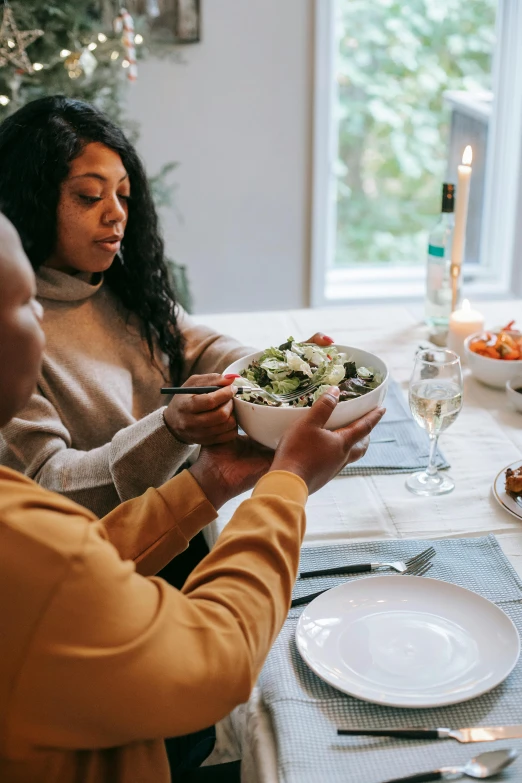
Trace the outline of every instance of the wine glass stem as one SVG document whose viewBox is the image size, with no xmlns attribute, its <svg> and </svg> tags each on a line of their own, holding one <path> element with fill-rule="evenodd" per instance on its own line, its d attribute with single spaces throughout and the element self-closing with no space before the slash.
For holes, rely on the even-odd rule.
<svg viewBox="0 0 522 783">
<path fill-rule="evenodd" d="M 437 471 L 436 459 L 437 451 L 438 435 L 430 435 L 430 446 L 429 463 L 426 471 L 428 475 L 433 476 L 437 474 L 438 470 Z"/>
</svg>

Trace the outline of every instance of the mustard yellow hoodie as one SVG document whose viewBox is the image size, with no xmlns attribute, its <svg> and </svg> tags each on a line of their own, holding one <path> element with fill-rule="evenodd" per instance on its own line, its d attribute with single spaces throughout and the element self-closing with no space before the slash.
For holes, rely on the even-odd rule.
<svg viewBox="0 0 522 783">
<path fill-rule="evenodd" d="M 214 724 L 249 696 L 265 658 L 287 614 L 305 525 L 306 484 L 293 474 L 273 471 L 258 482 L 251 498 L 241 504 L 212 551 L 194 571 L 181 593 L 153 575 L 186 546 L 189 540 L 217 514 L 190 473 L 184 472 L 164 485 L 122 505 L 101 520 L 68 499 L 48 491 L 9 468 L 0 468 L 0 782 L 12 783 L 168 783 L 170 776 L 162 738 L 186 734 Z"/>
</svg>

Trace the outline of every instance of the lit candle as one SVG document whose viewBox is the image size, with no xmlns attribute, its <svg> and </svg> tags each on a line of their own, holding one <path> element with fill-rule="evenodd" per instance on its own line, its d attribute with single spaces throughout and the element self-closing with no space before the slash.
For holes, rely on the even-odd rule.
<svg viewBox="0 0 522 783">
<path fill-rule="evenodd" d="M 472 170 L 471 166 L 472 158 L 472 148 L 468 145 L 463 152 L 462 165 L 458 165 L 457 199 L 456 199 L 455 222 L 451 259 L 452 297 L 452 310 L 456 310 L 458 294 L 458 281 L 461 271 L 464 255 L 469 196 L 470 182 Z"/>
<path fill-rule="evenodd" d="M 462 309 L 456 310 L 451 314 L 449 322 L 449 330 L 447 344 L 448 348 L 456 353 L 463 359 L 464 357 L 464 340 L 471 334 L 482 331 L 484 327 L 484 319 L 481 313 L 472 309 L 469 300 L 465 299 L 462 305 Z"/>
</svg>

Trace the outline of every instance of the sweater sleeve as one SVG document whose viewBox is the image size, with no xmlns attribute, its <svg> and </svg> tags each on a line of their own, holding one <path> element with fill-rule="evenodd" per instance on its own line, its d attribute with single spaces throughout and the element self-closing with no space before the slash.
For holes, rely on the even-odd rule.
<svg viewBox="0 0 522 783">
<path fill-rule="evenodd" d="M 118 431 L 109 443 L 87 451 L 73 449 L 71 435 L 54 406 L 41 393 L 35 393 L 22 412 L 2 429 L 0 436 L 0 463 L 19 471 L 38 482 L 43 487 L 63 495 L 88 508 L 99 516 L 106 514 L 121 502 L 140 495 L 150 487 L 158 487 L 170 479 L 191 453 L 194 447 L 180 442 L 170 433 L 163 420 L 163 407 L 135 423 Z"/>
<path fill-rule="evenodd" d="M 132 563 L 123 561 L 106 539 L 103 524 L 87 524 L 83 552 L 76 556 L 39 623 L 16 686 L 11 723 L 13 734 L 37 745 L 76 749 L 115 746 L 147 738 L 183 735 L 210 726 L 247 699 L 268 652 L 285 619 L 296 574 L 305 521 L 306 485 L 293 474 L 274 472 L 260 480 L 251 498 L 241 504 L 211 553 L 198 565 L 181 593 L 157 577 L 148 579 L 137 574 Z"/>
<path fill-rule="evenodd" d="M 134 560 L 138 573 L 148 576 L 156 574 L 177 555 L 186 549 L 191 538 L 218 516 L 216 511 L 191 473 L 185 470 L 158 489 L 150 489 L 141 496 L 123 503 L 103 518 L 102 522 L 110 542 L 116 547 L 121 558 Z"/>
<path fill-rule="evenodd" d="M 255 352 L 256 348 L 244 346 L 233 338 L 218 333 L 208 327 L 197 324 L 189 317 L 182 307 L 178 305 L 177 316 L 178 326 L 185 340 L 185 351 L 184 380 L 194 374 L 221 373 L 230 364 L 240 358 Z"/>
</svg>

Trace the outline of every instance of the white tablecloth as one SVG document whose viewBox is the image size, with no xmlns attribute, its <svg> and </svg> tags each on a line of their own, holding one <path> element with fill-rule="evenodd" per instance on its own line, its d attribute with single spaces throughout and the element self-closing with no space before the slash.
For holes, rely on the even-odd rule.
<svg viewBox="0 0 522 783">
<path fill-rule="evenodd" d="M 412 496 L 404 487 L 405 475 L 378 475 L 362 477 L 338 477 L 310 498 L 307 507 L 307 529 L 305 544 L 351 539 L 365 541 L 387 538 L 434 538 L 482 535 L 493 531 L 518 573 L 522 575 L 522 523 L 498 506 L 491 490 L 493 480 L 506 465 L 522 457 L 522 415 L 511 409 L 504 391 L 487 388 L 476 381 L 466 371 L 463 409 L 456 422 L 441 438 L 441 447 L 451 466 L 450 471 L 457 488 L 449 495 L 434 499 Z M 406 390 L 413 363 L 414 352 L 419 342 L 427 338 L 427 330 L 414 306 L 360 306 L 333 309 L 201 316 L 197 320 L 259 348 L 280 344 L 291 334 L 297 339 L 306 339 L 319 329 L 332 337 L 336 342 L 366 349 L 381 356 L 387 363 L 393 376 Z M 275 739 L 258 693 L 254 692 L 246 710 L 242 710 L 239 727 L 243 756 L 243 779 L 249 783 L 277 783 Z M 480 304 L 489 328 L 516 318 L 522 324 L 522 300 Z M 209 543 L 213 544 L 243 496 L 225 506 L 208 533 Z"/>
</svg>

